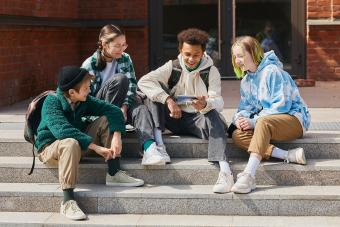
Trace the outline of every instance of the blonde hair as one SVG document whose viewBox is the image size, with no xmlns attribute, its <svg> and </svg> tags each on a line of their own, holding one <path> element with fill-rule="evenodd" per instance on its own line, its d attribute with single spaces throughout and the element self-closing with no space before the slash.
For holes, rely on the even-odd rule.
<svg viewBox="0 0 340 227">
<path fill-rule="evenodd" d="M 232 49 L 236 46 L 237 46 L 241 47 L 244 52 L 249 52 L 252 57 L 253 62 L 258 66 L 262 60 L 264 55 L 264 52 L 261 46 L 258 41 L 254 38 L 250 36 L 240 36 L 242 37 L 237 37 L 231 49 Z M 232 53 L 232 62 L 233 68 L 237 78 L 240 79 L 244 77 L 245 73 L 235 62 L 235 57 Z"/>
</svg>

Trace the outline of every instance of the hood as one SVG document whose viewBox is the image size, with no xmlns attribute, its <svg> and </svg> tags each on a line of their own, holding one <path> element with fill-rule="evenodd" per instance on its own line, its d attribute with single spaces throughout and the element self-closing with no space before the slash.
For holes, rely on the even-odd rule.
<svg viewBox="0 0 340 227">
<path fill-rule="evenodd" d="M 281 68 L 282 70 L 283 66 L 279 59 L 275 54 L 273 50 L 270 51 L 265 53 L 264 52 L 264 57 L 258 67 L 256 71 L 258 72 L 262 70 L 262 69 L 268 65 L 276 65 L 280 68 Z"/>
<path fill-rule="evenodd" d="M 178 59 L 180 63 L 182 70 L 186 72 L 187 73 L 191 74 L 195 74 L 196 73 L 213 65 L 213 61 L 212 61 L 211 57 L 204 52 L 204 53 L 199 66 L 198 68 L 190 72 L 186 69 L 185 64 L 183 58 L 181 54 L 178 55 Z"/>
</svg>

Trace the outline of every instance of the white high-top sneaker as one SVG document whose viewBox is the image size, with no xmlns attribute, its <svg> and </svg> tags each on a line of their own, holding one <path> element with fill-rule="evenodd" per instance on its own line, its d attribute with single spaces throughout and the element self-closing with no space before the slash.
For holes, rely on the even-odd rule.
<svg viewBox="0 0 340 227">
<path fill-rule="evenodd" d="M 230 192 L 231 189 L 234 184 L 233 174 L 228 174 L 223 172 L 219 172 L 219 176 L 213 188 L 213 192 L 216 193 L 226 193 Z"/>
<path fill-rule="evenodd" d="M 142 165 L 165 165 L 165 161 L 159 151 L 157 146 L 155 142 L 153 143 L 152 143 L 146 151 L 144 151 L 142 162 Z"/>
<path fill-rule="evenodd" d="M 166 149 L 165 145 L 159 145 L 157 146 L 159 151 L 159 152 L 163 158 L 166 163 L 171 163 L 171 161 L 170 157 L 167 152 Z"/>
</svg>

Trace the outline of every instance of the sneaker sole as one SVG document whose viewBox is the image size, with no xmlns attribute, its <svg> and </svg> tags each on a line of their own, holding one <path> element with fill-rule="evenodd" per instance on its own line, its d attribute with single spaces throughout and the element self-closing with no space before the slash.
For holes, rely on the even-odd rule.
<svg viewBox="0 0 340 227">
<path fill-rule="evenodd" d="M 231 192 L 231 190 L 227 190 L 222 192 L 223 191 L 217 191 L 213 190 L 213 193 L 219 194 L 223 194 Z"/>
<path fill-rule="evenodd" d="M 60 214 L 69 219 L 72 220 L 76 221 L 83 220 L 87 219 L 87 216 L 86 215 L 81 217 L 72 217 L 68 216 L 65 214 L 61 212 L 60 213 Z"/>
<path fill-rule="evenodd" d="M 163 160 L 161 160 L 156 162 L 150 163 L 143 163 L 142 161 L 142 165 L 146 166 L 153 165 L 164 165 L 167 163 Z"/>
<path fill-rule="evenodd" d="M 253 187 L 249 190 L 242 189 L 236 190 L 232 188 L 231 191 L 232 192 L 236 193 L 237 194 L 247 194 L 255 190 L 256 189 L 256 185 L 255 187 Z"/>
<path fill-rule="evenodd" d="M 106 186 L 111 186 L 126 187 L 136 187 L 143 186 L 144 184 L 144 182 L 128 183 L 112 183 L 106 182 Z"/>
</svg>

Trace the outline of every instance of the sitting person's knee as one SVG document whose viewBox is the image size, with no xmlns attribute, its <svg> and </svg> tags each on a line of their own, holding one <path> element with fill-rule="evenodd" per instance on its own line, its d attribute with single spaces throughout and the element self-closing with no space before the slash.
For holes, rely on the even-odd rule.
<svg viewBox="0 0 340 227">
<path fill-rule="evenodd" d="M 66 152 L 68 155 L 73 156 L 71 155 L 76 155 L 80 157 L 81 153 L 81 148 L 79 143 L 76 139 L 72 138 L 68 138 L 61 140 L 61 145 L 66 147 L 65 148 L 63 151 L 64 154 Z"/>
<path fill-rule="evenodd" d="M 114 77 L 113 77 L 117 84 L 118 82 L 119 86 L 128 87 L 129 85 L 129 79 L 124 74 L 120 73 L 116 74 L 115 73 Z"/>
</svg>

